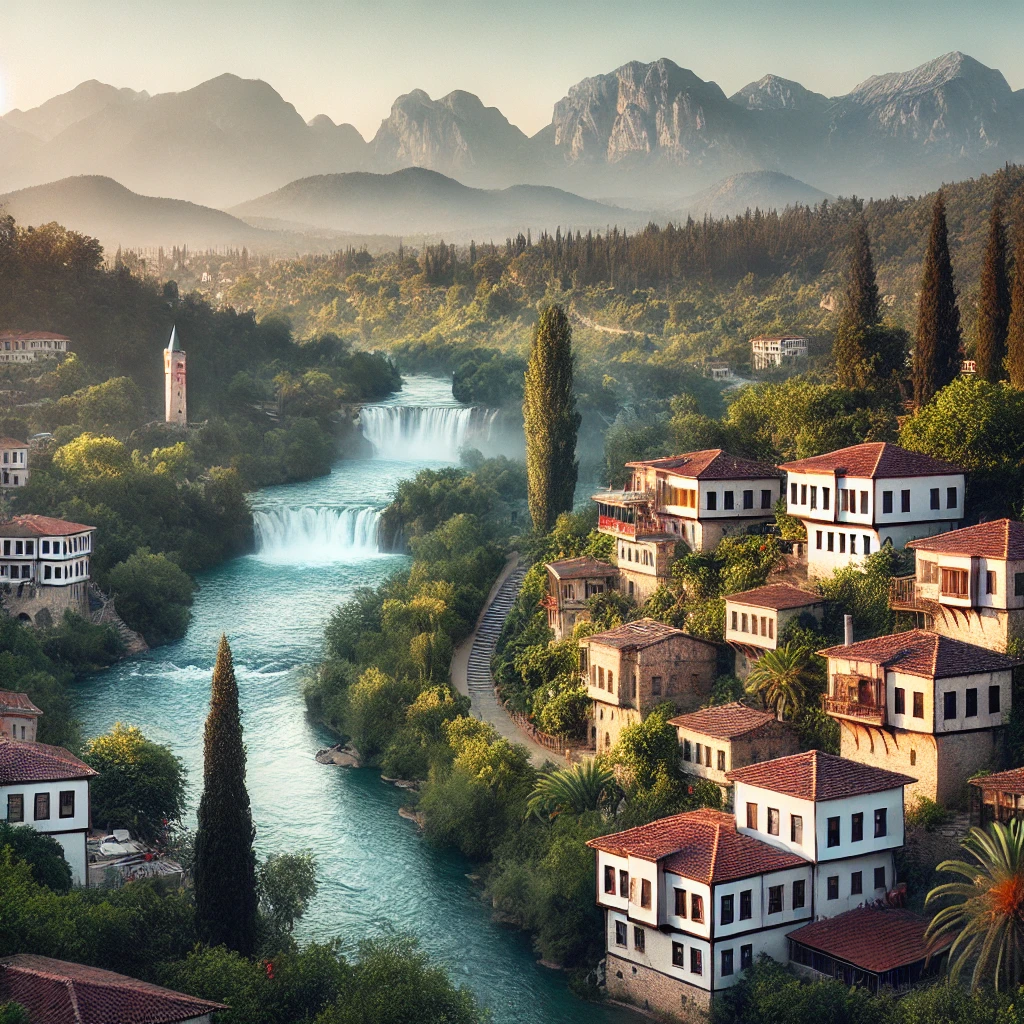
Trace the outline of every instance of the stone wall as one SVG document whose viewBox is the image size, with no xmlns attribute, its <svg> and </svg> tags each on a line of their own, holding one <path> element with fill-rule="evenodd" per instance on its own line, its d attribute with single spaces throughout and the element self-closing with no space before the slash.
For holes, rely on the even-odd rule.
<svg viewBox="0 0 1024 1024">
<path fill-rule="evenodd" d="M 22 619 L 40 627 L 46 627 L 56 624 L 68 609 L 86 618 L 89 618 L 88 581 L 83 580 L 63 586 L 43 586 L 30 583 L 11 584 L 2 596 L 2 604 L 11 617 Z"/>
<path fill-rule="evenodd" d="M 606 987 L 610 997 L 649 1010 L 669 1015 L 676 1019 L 701 1024 L 706 1024 L 711 997 L 708 991 L 670 977 L 643 965 L 634 964 L 609 952 L 606 959 Z"/>
</svg>

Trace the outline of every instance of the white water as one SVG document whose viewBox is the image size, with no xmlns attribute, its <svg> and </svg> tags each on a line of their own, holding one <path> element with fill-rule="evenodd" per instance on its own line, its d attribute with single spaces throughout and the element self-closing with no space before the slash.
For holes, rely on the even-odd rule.
<svg viewBox="0 0 1024 1024">
<path fill-rule="evenodd" d="M 494 410 L 460 407 L 378 405 L 362 407 L 359 418 L 363 434 L 373 445 L 375 456 L 384 460 L 449 462 L 458 461 L 460 449 L 468 445 L 478 445 L 489 440 L 491 427 L 497 414 Z"/>
<path fill-rule="evenodd" d="M 322 564 L 349 560 L 353 557 L 377 555 L 378 551 L 378 535 L 381 512 L 380 508 L 366 507 L 337 508 L 307 506 L 296 508 L 284 507 L 254 511 L 256 554 L 262 561 L 298 564 Z"/>
</svg>

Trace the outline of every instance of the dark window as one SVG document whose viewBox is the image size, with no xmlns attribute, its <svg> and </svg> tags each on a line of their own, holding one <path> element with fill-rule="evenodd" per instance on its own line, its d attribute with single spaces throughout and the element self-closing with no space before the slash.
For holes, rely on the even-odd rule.
<svg viewBox="0 0 1024 1024">
<path fill-rule="evenodd" d="M 978 713 L 978 692 L 976 688 L 967 688 L 965 695 L 965 717 L 977 717 Z"/>
<path fill-rule="evenodd" d="M 690 740 L 684 740 L 683 745 L 683 760 L 688 762 L 692 760 L 691 745 Z M 734 611 L 733 616 L 735 617 L 736 613 Z M 735 629 L 735 622 L 732 628 Z"/>
<path fill-rule="evenodd" d="M 805 506 L 808 502 L 807 485 L 802 483 L 800 490 L 800 503 Z"/>
<path fill-rule="evenodd" d="M 721 897 L 721 907 L 720 924 L 725 925 L 733 923 L 734 917 L 734 899 L 733 895 L 725 895 Z"/>
<path fill-rule="evenodd" d="M 955 508 L 957 505 L 957 487 L 947 487 L 947 508 Z"/>
<path fill-rule="evenodd" d="M 885 837 L 887 834 L 887 808 L 877 808 L 874 812 L 874 838 Z"/>
<path fill-rule="evenodd" d="M 674 888 L 675 908 L 675 915 L 682 918 L 687 918 L 687 893 L 685 889 Z"/>
<path fill-rule="evenodd" d="M 607 865 L 604 870 L 604 892 L 610 894 L 615 894 L 616 887 L 615 868 Z"/>
<path fill-rule="evenodd" d="M 1014 595 L 1018 597 L 1024 596 L 1024 573 L 1019 572 L 1014 574 Z"/>
<path fill-rule="evenodd" d="M 996 592 L 996 573 L 990 570 L 986 572 L 986 589 L 985 591 L 987 595 L 994 595 Z"/>
<path fill-rule="evenodd" d="M 691 920 L 695 923 L 703 923 L 704 919 L 703 902 L 702 896 L 691 894 Z"/>
<path fill-rule="evenodd" d="M 745 944 L 740 947 L 740 966 L 741 970 L 749 969 L 753 964 L 753 949 L 752 944 Z"/>
<path fill-rule="evenodd" d="M 817 509 L 817 498 L 818 490 L 817 486 L 812 485 L 810 488 L 810 509 Z"/>
<path fill-rule="evenodd" d="M 930 488 L 930 510 L 940 510 L 940 488 Z"/>
<path fill-rule="evenodd" d="M 627 926 L 625 922 L 619 921 L 615 921 L 615 940 L 617 945 L 625 947 L 627 946 Z"/>
<path fill-rule="evenodd" d="M 778 809 L 768 808 L 768 834 L 778 836 L 780 833 L 780 814 Z"/>
<path fill-rule="evenodd" d="M 840 553 L 845 553 L 846 545 L 846 535 L 843 533 L 839 533 L 839 549 Z"/>
<path fill-rule="evenodd" d="M 763 489 L 761 492 L 761 509 L 770 509 L 772 506 L 772 491 L 769 489 Z"/>
<path fill-rule="evenodd" d="M 896 687 L 894 690 L 894 713 L 898 715 L 903 715 L 906 713 L 905 702 L 905 689 L 901 687 Z"/>
<path fill-rule="evenodd" d="M 840 845 L 840 817 L 830 817 L 827 821 L 827 847 L 834 847 Z"/>
<path fill-rule="evenodd" d="M 740 892 L 740 901 L 739 920 L 750 920 L 752 916 L 752 890 L 745 890 Z"/>
<path fill-rule="evenodd" d="M 783 909 L 783 891 L 784 887 L 780 885 L 770 886 L 768 890 L 768 914 L 772 914 L 781 913 Z"/>
<path fill-rule="evenodd" d="M 50 797 L 49 793 L 36 793 L 34 800 L 34 820 L 48 820 L 50 817 Z"/>
<path fill-rule="evenodd" d="M 1000 688 L 997 684 L 989 687 L 989 714 L 1000 713 Z"/>
<path fill-rule="evenodd" d="M 957 695 L 955 691 L 944 692 L 943 698 L 944 716 L 944 720 L 949 720 L 957 718 Z"/>
<path fill-rule="evenodd" d="M 823 534 L 821 530 L 816 530 L 816 546 L 817 550 L 822 550 L 822 542 Z"/>
<path fill-rule="evenodd" d="M 21 794 L 9 794 L 7 798 L 7 822 L 22 822 L 24 819 L 24 796 Z"/>
<path fill-rule="evenodd" d="M 860 510 L 861 514 L 868 514 L 868 491 L 860 491 Z"/>
<path fill-rule="evenodd" d="M 791 842 L 798 844 L 802 844 L 803 838 L 803 823 L 801 815 L 791 815 Z"/>
<path fill-rule="evenodd" d="M 746 805 L 746 827 L 750 829 L 757 829 L 758 805 L 755 803 L 748 802 Z"/>
<path fill-rule="evenodd" d="M 863 891 L 863 875 L 861 871 L 856 871 L 851 874 L 851 895 L 860 895 Z"/>
<path fill-rule="evenodd" d="M 59 814 L 60 818 L 70 818 L 75 816 L 75 791 L 61 791 L 59 794 Z"/>
<path fill-rule="evenodd" d="M 691 947 L 690 954 L 690 972 L 697 975 L 702 975 L 702 955 L 701 950 Z"/>
<path fill-rule="evenodd" d="M 791 483 L 791 504 L 796 505 L 798 502 L 798 493 L 797 489 L 798 485 L 795 483 Z"/>
<path fill-rule="evenodd" d="M 864 816 L 862 812 L 857 812 L 851 816 L 851 841 L 855 842 L 863 840 L 863 834 Z"/>
<path fill-rule="evenodd" d="M 717 767 L 719 771 L 726 771 L 726 756 L 725 751 L 719 750 L 717 753 Z"/>
<path fill-rule="evenodd" d="M 884 867 L 878 867 L 874 869 L 874 889 L 886 889 L 885 869 Z"/>
<path fill-rule="evenodd" d="M 911 493 L 909 489 L 901 490 L 901 512 L 908 513 L 911 511 Z"/>
<path fill-rule="evenodd" d="M 710 490 L 707 494 L 707 510 L 717 510 L 717 493 Z"/>
<path fill-rule="evenodd" d="M 840 489 L 840 507 L 842 512 L 846 512 L 849 511 L 849 498 L 851 492 L 847 489 Z"/>
<path fill-rule="evenodd" d="M 645 952 L 645 931 L 642 927 L 634 926 L 634 949 L 638 952 Z"/>
<path fill-rule="evenodd" d="M 827 536 L 827 551 L 834 551 L 834 533 L 830 531 Z"/>
<path fill-rule="evenodd" d="M 685 949 L 683 943 L 672 942 L 672 965 L 679 968 L 685 968 Z"/>
<path fill-rule="evenodd" d="M 868 535 L 864 535 L 863 540 L 863 552 L 866 556 L 871 553 L 871 537 Z"/>
<path fill-rule="evenodd" d="M 743 490 L 743 509 L 754 509 L 754 494 L 753 490 Z"/>
<path fill-rule="evenodd" d="M 829 876 L 827 879 L 827 900 L 834 900 L 839 898 L 839 876 Z"/>
<path fill-rule="evenodd" d="M 913 695 L 913 717 L 921 719 L 924 719 L 923 698 L 923 692 L 919 692 L 915 691 Z"/>
<path fill-rule="evenodd" d="M 648 879 L 641 879 L 641 907 L 645 909 L 651 909 L 651 898 L 652 894 L 651 883 Z"/>
<path fill-rule="evenodd" d="M 734 510 L 734 492 L 730 490 L 723 493 L 723 508 L 726 510 Z"/>
<path fill-rule="evenodd" d="M 804 907 L 806 895 L 805 892 L 805 880 L 795 880 L 793 884 L 792 903 L 793 909 L 799 909 Z"/>
<path fill-rule="evenodd" d="M 629 880 L 628 871 L 620 869 L 619 874 L 619 895 L 624 898 L 628 898 L 629 890 Z"/>
<path fill-rule="evenodd" d="M 721 976 L 727 976 L 732 975 L 734 971 L 734 951 L 730 948 L 721 951 Z"/>
<path fill-rule="evenodd" d="M 662 689 L 662 676 L 652 676 L 651 685 L 652 683 L 652 695 L 661 695 Z"/>
<path fill-rule="evenodd" d="M 883 491 L 883 513 L 888 514 L 893 512 L 893 491 Z"/>
</svg>

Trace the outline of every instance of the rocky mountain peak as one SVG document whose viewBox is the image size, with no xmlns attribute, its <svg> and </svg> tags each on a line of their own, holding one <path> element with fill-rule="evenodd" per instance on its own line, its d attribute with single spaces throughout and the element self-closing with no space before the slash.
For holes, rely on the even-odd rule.
<svg viewBox="0 0 1024 1024">
<path fill-rule="evenodd" d="M 757 81 L 749 84 L 732 96 L 730 100 L 742 107 L 752 110 L 822 110 L 830 103 L 829 99 L 821 94 L 807 89 L 799 83 L 771 74 L 767 74 Z"/>
<path fill-rule="evenodd" d="M 897 72 L 869 77 L 848 94 L 850 99 L 863 104 L 871 104 L 921 96 L 956 82 L 973 92 L 984 92 L 997 99 L 1006 99 L 1012 92 L 1002 73 L 959 51 L 953 51 L 905 72 Z"/>
</svg>

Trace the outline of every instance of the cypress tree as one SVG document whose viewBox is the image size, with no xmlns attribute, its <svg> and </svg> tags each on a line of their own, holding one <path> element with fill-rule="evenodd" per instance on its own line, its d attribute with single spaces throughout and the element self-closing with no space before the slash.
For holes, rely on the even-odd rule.
<svg viewBox="0 0 1024 1024">
<path fill-rule="evenodd" d="M 853 226 L 850 239 L 847 281 L 833 351 L 840 383 L 848 387 L 864 386 L 867 367 L 873 362 L 873 331 L 881 321 L 878 290 L 867 231 L 863 218 L 858 218 Z"/>
<path fill-rule="evenodd" d="M 1007 368 L 1011 384 L 1017 389 L 1024 389 L 1024 231 L 1018 227 L 1014 255 L 1014 269 L 1007 337 Z"/>
<path fill-rule="evenodd" d="M 948 236 L 943 195 L 940 190 L 936 198 L 924 262 L 919 303 L 914 365 L 914 399 L 918 408 L 922 407 L 942 388 L 959 376 L 961 359 L 960 321 L 948 244 Z"/>
<path fill-rule="evenodd" d="M 254 831 L 249 798 L 245 783 L 246 763 L 237 687 L 230 648 L 226 637 L 222 635 L 213 674 L 210 709 L 204 733 L 204 786 L 199 806 L 194 855 L 194 892 L 197 932 L 209 946 L 223 945 L 248 957 L 255 951 L 258 903 L 255 878 Z"/>
<path fill-rule="evenodd" d="M 571 328 L 564 309 L 559 305 L 552 305 L 542 312 L 533 336 L 529 363 L 525 374 L 523 410 L 525 435 L 529 510 L 536 532 L 548 532 L 561 512 L 571 511 L 579 464 L 575 459 L 576 440 L 581 417 L 577 411 L 573 385 L 574 361 L 571 344 Z"/>
<path fill-rule="evenodd" d="M 1006 261 L 1006 242 L 1000 203 L 997 197 L 991 209 L 988 239 L 981 272 L 978 308 L 978 336 L 976 353 L 977 375 L 993 382 L 998 382 L 1004 375 L 1004 360 L 1006 355 L 1007 333 L 1010 311 L 1010 289 Z"/>
</svg>

